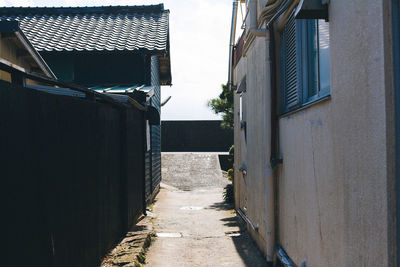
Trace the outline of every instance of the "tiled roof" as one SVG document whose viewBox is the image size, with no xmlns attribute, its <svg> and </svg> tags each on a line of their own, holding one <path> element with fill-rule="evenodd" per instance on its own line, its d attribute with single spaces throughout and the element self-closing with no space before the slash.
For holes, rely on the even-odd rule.
<svg viewBox="0 0 400 267">
<path fill-rule="evenodd" d="M 0 20 L 18 20 L 22 30 L 37 51 L 113 51 L 117 50 L 122 51 L 129 51 L 143 49 L 148 50 L 165 51 L 168 49 L 169 17 L 169 11 L 164 9 L 163 4 L 158 5 L 144 6 L 118 6 L 54 8 L 27 8 L 23 7 L 19 8 L 0 8 Z"/>
</svg>

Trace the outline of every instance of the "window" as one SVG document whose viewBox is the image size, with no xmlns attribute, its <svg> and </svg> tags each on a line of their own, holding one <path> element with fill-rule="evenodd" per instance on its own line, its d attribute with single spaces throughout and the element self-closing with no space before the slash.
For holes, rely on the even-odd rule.
<svg viewBox="0 0 400 267">
<path fill-rule="evenodd" d="M 282 114 L 307 105 L 328 96 L 330 92 L 330 86 L 329 27 L 328 23 L 323 20 L 319 20 L 303 19 L 295 20 L 293 14 L 289 19 L 282 33 L 281 39 L 282 71 Z"/>
<path fill-rule="evenodd" d="M 244 132 L 244 139 L 247 144 L 247 124 L 245 114 L 246 114 L 245 105 L 244 101 L 243 96 L 244 93 L 240 93 L 239 102 L 239 113 L 240 127 Z"/>
</svg>

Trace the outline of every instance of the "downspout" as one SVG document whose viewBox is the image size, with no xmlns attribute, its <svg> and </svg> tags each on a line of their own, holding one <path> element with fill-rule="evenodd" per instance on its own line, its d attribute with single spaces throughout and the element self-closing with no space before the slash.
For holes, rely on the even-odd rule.
<svg viewBox="0 0 400 267">
<path fill-rule="evenodd" d="M 250 22 L 249 29 L 250 32 L 257 37 L 265 37 L 267 36 L 267 32 L 266 29 L 259 29 L 258 27 L 257 8 L 257 0 L 249 0 L 249 18 Z"/>
<path fill-rule="evenodd" d="M 275 238 L 275 244 L 279 239 L 279 218 L 278 213 L 279 209 L 278 194 L 278 178 L 276 173 L 274 170 L 278 164 L 283 164 L 283 159 L 278 155 L 279 143 L 279 118 L 277 110 L 278 96 L 277 98 L 276 69 L 276 51 L 274 33 L 274 28 L 273 24 L 276 18 L 277 18 L 287 9 L 291 2 L 290 0 L 286 0 L 276 13 L 272 17 L 267 23 L 266 27 L 269 32 L 270 38 L 271 39 L 270 46 L 270 68 L 271 72 L 270 85 L 271 89 L 270 93 L 271 101 L 271 118 L 270 116 L 271 137 L 270 144 L 271 148 L 270 165 L 272 170 L 272 174 L 275 180 L 274 184 L 275 200 L 274 210 Z M 279 246 L 275 246 L 276 254 L 282 264 L 287 267 L 291 267 L 295 266 L 283 249 Z"/>
<path fill-rule="evenodd" d="M 267 163 L 266 165 L 267 171 L 266 181 L 267 191 L 266 195 L 267 221 L 267 234 L 266 238 L 267 244 L 267 262 L 273 262 L 275 253 L 274 254 L 275 242 L 275 190 L 274 175 L 271 166 Z M 272 75 L 271 68 L 271 38 L 270 33 L 266 30 L 264 30 L 266 34 L 265 35 L 266 49 L 265 54 L 266 70 L 266 95 L 274 89 L 270 86 L 271 84 Z M 266 107 L 272 114 L 273 110 L 271 104 L 272 106 L 273 99 L 267 96 Z M 273 130 L 271 127 L 272 125 L 270 124 L 270 129 L 268 129 L 271 135 L 273 134 Z M 270 152 L 274 149 L 270 146 Z"/>
<path fill-rule="evenodd" d="M 258 29 L 257 16 L 257 0 L 250 0 L 250 31 L 256 36 L 261 36 L 265 37 L 266 47 L 265 55 L 266 69 L 266 92 L 269 93 L 269 103 L 267 97 L 266 107 L 270 112 L 270 150 L 271 160 L 266 167 L 270 169 L 266 178 L 267 194 L 266 198 L 267 218 L 267 234 L 266 238 L 267 244 L 267 262 L 273 263 L 275 256 L 275 248 L 278 223 L 276 213 L 277 187 L 277 183 L 275 183 L 275 174 L 274 170 L 277 164 L 282 162 L 282 160 L 278 159 L 276 153 L 278 138 L 278 126 L 276 105 L 277 99 L 275 90 L 276 88 L 275 73 L 276 73 L 274 40 L 272 23 L 287 7 L 290 1 L 283 2 L 279 2 L 282 6 L 270 19 L 266 25 L 266 29 Z M 271 2 L 270 7 L 274 9 L 278 6 L 278 3 Z"/>
<path fill-rule="evenodd" d="M 237 22 L 237 10 L 238 4 L 237 0 L 233 0 L 232 16 L 231 27 L 230 39 L 229 54 L 229 59 L 228 78 L 228 89 L 232 91 L 234 87 L 233 84 L 233 51 L 235 43 L 236 24 Z"/>
<path fill-rule="evenodd" d="M 270 142 L 270 148 L 271 162 L 265 167 L 270 169 L 266 178 L 267 194 L 266 200 L 267 218 L 266 240 L 267 252 L 266 258 L 268 263 L 272 264 L 274 260 L 277 231 L 276 201 L 276 191 L 277 183 L 275 183 L 275 175 L 273 171 L 277 164 L 282 163 L 282 160 L 277 158 L 278 126 L 276 105 L 277 99 L 275 90 L 276 85 L 275 76 L 274 78 L 276 68 L 274 55 L 275 51 L 273 40 L 273 31 L 272 22 L 288 8 L 289 4 L 292 4 L 290 8 L 293 8 L 298 0 L 278 1 L 274 0 L 269 3 L 270 10 L 264 10 L 262 13 L 262 17 L 268 18 L 268 12 L 272 15 L 267 24 L 265 29 L 258 28 L 257 9 L 257 0 L 249 0 L 249 17 L 250 23 L 248 31 L 256 37 L 265 37 L 266 47 L 265 53 L 266 71 L 266 93 L 270 92 L 270 97 L 266 99 L 266 109 L 270 108 L 270 129 L 269 129 L 271 137 Z M 282 6 L 273 16 L 271 12 L 282 4 Z"/>
<path fill-rule="evenodd" d="M 278 162 L 277 158 L 278 137 L 279 129 L 277 111 L 277 105 L 276 80 L 276 67 L 275 46 L 275 42 L 273 29 L 273 25 L 267 24 L 267 28 L 269 32 L 270 38 L 270 60 L 269 62 L 271 74 L 270 81 L 270 88 L 271 110 L 270 123 L 271 133 L 270 144 L 271 148 L 270 153 L 270 157 L 271 175 L 274 181 L 273 183 L 274 199 L 274 209 L 273 213 L 275 229 L 274 230 L 274 250 L 279 240 L 279 218 L 278 213 L 279 209 L 278 194 L 278 178 L 275 169 Z"/>
</svg>

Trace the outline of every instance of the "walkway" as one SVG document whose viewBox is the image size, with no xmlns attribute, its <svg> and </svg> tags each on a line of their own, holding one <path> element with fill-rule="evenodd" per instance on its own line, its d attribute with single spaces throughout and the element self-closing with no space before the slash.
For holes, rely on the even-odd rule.
<svg viewBox="0 0 400 267">
<path fill-rule="evenodd" d="M 223 187 L 227 184 L 227 179 L 222 177 L 219 167 L 217 154 L 193 153 L 166 153 L 162 155 L 163 184 L 153 209 L 154 223 L 154 228 L 158 236 L 149 249 L 146 258 L 147 266 L 155 266 L 159 267 L 176 266 L 265 266 L 264 260 L 245 230 L 240 229 L 234 211 L 225 205 L 222 198 Z"/>
</svg>

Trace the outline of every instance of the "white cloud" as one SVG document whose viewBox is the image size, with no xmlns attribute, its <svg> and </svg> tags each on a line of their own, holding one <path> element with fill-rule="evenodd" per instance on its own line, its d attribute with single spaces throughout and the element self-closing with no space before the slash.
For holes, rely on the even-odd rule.
<svg viewBox="0 0 400 267">
<path fill-rule="evenodd" d="M 162 87 L 162 100 L 171 94 L 172 98 L 162 109 L 162 120 L 193 119 L 220 119 L 206 105 L 207 101 L 219 95 L 221 88 L 221 84 L 227 82 L 228 52 L 232 0 L 166 0 L 162 1 L 146 0 L 63 0 L 56 1 L 52 0 L 0 0 L 0 5 L 7 6 L 88 6 L 111 5 L 144 5 L 164 3 L 165 8 L 170 9 L 171 62 L 173 87 Z"/>
<path fill-rule="evenodd" d="M 33 6 L 35 5 L 35 1 L 33 0 L 1 0 L 0 3 L 1 6 L 18 6 L 16 7 L 23 6 Z"/>
</svg>

